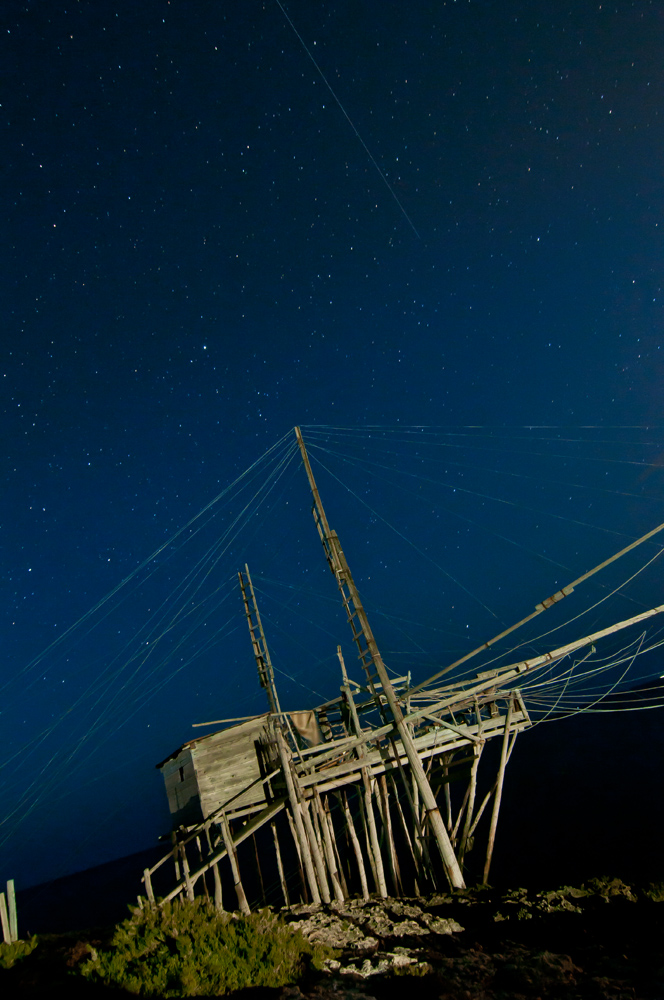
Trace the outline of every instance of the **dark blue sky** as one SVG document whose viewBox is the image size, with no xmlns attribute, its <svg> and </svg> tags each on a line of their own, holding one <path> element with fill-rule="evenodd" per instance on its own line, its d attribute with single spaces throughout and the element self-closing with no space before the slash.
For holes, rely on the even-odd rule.
<svg viewBox="0 0 664 1000">
<path fill-rule="evenodd" d="M 419 568 L 398 550 L 398 536 L 328 476 L 329 512 L 370 601 L 447 633 L 410 635 L 413 671 L 432 667 L 525 613 L 542 597 L 662 520 L 662 273 L 664 222 L 664 17 L 660 3 L 545 0 L 419 3 L 189 2 L 6 2 L 0 10 L 3 252 L 0 273 L 2 376 L 3 708 L 4 774 L 3 876 L 31 883 L 149 845 L 168 825 L 165 797 L 152 765 L 193 734 L 190 722 L 263 710 L 232 576 L 247 558 L 276 601 L 282 583 L 328 596 L 333 604 L 325 647 L 304 624 L 299 650 L 282 653 L 286 699 L 306 705 L 337 691 L 335 628 L 343 628 L 310 518 L 304 475 L 291 461 L 263 508 L 240 513 L 253 490 L 277 475 L 291 438 L 260 466 L 251 490 L 226 494 L 192 542 L 139 571 L 140 587 L 87 634 L 85 624 L 31 668 L 27 665 L 296 424 L 358 428 L 349 441 L 312 430 L 310 440 L 338 453 L 318 456 L 426 555 Z M 163 623 L 219 586 L 225 604 L 207 595 L 164 661 L 136 657 L 156 606 Z M 427 517 L 392 479 L 367 479 L 338 452 L 419 475 Z M 423 447 L 407 435 L 362 437 L 367 426 L 437 426 L 439 436 Z M 190 594 L 176 589 L 199 557 L 215 568 Z M 296 605 L 293 588 L 274 605 L 274 643 Z M 383 642 L 408 659 L 388 632 Z"/>
</svg>

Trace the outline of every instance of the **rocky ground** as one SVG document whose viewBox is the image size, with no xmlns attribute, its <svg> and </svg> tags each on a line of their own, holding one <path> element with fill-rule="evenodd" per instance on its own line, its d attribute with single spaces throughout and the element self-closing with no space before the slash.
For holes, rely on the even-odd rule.
<svg viewBox="0 0 664 1000">
<path fill-rule="evenodd" d="M 298 985 L 272 990 L 249 990 L 235 996 L 248 1000 L 385 1000 L 416 994 L 417 1000 L 514 1000 L 540 998 L 610 998 L 614 1000 L 664 1000 L 664 892 L 659 889 L 638 890 L 617 880 L 594 880 L 580 888 L 570 887 L 539 893 L 518 889 L 503 893 L 480 889 L 422 899 L 358 900 L 326 907 L 298 906 L 285 913 L 286 918 L 312 940 L 323 942 L 336 950 L 338 958 L 328 960 L 325 973 L 308 973 Z M 104 932 L 84 936 L 60 935 L 42 939 L 38 948 L 10 970 L 0 971 L 0 988 L 6 997 L 43 995 L 61 987 L 67 996 L 127 996 L 92 984 L 75 975 L 78 962 L 89 953 L 88 944 L 104 942 Z"/>
</svg>

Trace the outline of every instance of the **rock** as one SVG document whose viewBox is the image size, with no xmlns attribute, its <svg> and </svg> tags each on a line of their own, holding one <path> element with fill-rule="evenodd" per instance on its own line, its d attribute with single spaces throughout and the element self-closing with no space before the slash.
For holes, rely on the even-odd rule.
<svg viewBox="0 0 664 1000">
<path fill-rule="evenodd" d="M 364 979 L 408 968 L 410 972 L 417 972 L 421 974 L 432 970 L 427 962 L 422 961 L 411 953 L 409 949 L 399 947 L 389 952 L 382 952 L 370 959 L 365 959 L 360 967 L 353 962 L 346 966 L 340 966 L 337 972 L 341 975 L 354 976 Z"/>
<path fill-rule="evenodd" d="M 365 934 L 361 928 L 333 913 L 327 913 L 323 911 L 311 914 L 306 920 L 298 921 L 293 921 L 290 925 L 292 929 L 300 931 L 310 941 L 326 945 L 334 949 L 349 950 L 359 952 L 374 951 L 377 947 L 379 942 L 375 938 Z"/>
<path fill-rule="evenodd" d="M 463 932 L 465 928 L 452 918 L 435 917 L 428 914 L 423 914 L 423 919 L 425 919 L 431 932 L 442 935 L 449 935 Z"/>
</svg>

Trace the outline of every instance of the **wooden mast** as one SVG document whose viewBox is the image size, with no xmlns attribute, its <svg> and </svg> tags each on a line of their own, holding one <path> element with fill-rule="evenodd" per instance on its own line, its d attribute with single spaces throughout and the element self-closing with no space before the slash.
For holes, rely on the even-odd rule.
<svg viewBox="0 0 664 1000">
<path fill-rule="evenodd" d="M 245 564 L 246 584 L 241 570 L 238 574 L 243 600 L 246 615 L 261 685 L 266 690 L 271 712 L 277 716 L 281 713 L 274 677 L 274 671 L 261 620 L 247 563 Z"/>
<path fill-rule="evenodd" d="M 453 887 L 463 888 L 465 884 L 459 865 L 435 798 L 414 743 L 383 661 L 337 535 L 330 529 L 299 427 L 294 429 L 313 496 L 313 513 L 330 568 L 334 574 L 340 590 L 371 690 L 383 715 L 387 714 L 382 707 L 382 701 L 377 693 L 375 683 L 378 680 L 419 790 L 430 826 L 435 838 L 450 882 Z M 362 646 L 362 637 L 366 646 Z"/>
</svg>

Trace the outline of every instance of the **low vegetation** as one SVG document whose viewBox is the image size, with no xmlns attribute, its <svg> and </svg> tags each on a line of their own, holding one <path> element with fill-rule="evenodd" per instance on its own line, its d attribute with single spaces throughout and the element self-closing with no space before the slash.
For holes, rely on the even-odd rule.
<svg viewBox="0 0 664 1000">
<path fill-rule="evenodd" d="M 26 940 L 19 940 L 11 944 L 5 943 L 0 943 L 0 968 L 5 969 L 10 969 L 14 964 L 27 956 L 37 947 L 38 941 L 37 936 L 34 936 Z"/>
<path fill-rule="evenodd" d="M 209 901 L 197 899 L 193 902 L 167 903 L 160 908 L 140 907 L 133 908 L 132 916 L 117 927 L 108 950 L 91 950 L 91 957 L 79 968 L 84 976 L 144 996 L 174 997 L 204 995 L 221 995 L 250 986 L 281 986 L 296 982 L 308 967 L 321 968 L 324 959 L 334 954 L 330 949 L 309 943 L 301 933 L 290 929 L 282 920 L 267 910 L 245 916 L 218 913 Z"/>
</svg>

